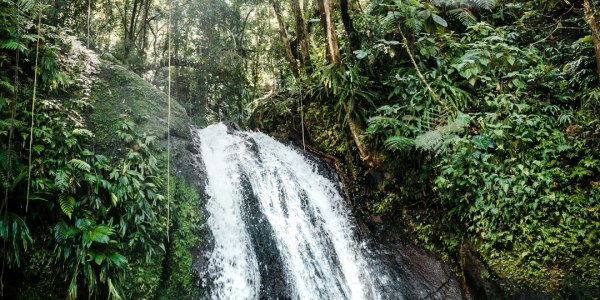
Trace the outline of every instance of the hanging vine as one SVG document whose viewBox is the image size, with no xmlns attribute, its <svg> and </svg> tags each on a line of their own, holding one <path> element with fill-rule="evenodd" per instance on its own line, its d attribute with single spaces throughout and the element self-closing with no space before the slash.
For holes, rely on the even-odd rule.
<svg viewBox="0 0 600 300">
<path fill-rule="evenodd" d="M 34 135 L 35 115 L 35 111 L 37 88 L 39 55 L 41 28 L 42 11 L 40 11 L 38 15 L 37 35 L 36 46 L 36 52 L 34 72 L 34 80 L 32 101 L 31 112 L 31 120 L 29 146 L 28 172 L 27 190 L 26 201 L 26 212 L 28 211 L 30 196 L 31 181 L 32 159 L 32 151 Z"/>
</svg>

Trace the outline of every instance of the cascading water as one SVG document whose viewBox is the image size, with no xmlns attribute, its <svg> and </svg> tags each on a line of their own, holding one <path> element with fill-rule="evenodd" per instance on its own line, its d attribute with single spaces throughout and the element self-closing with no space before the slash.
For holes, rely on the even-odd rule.
<svg viewBox="0 0 600 300">
<path fill-rule="evenodd" d="M 210 299 L 256 299 L 260 298 L 313 299 L 361 299 L 400 298 L 397 294 L 391 297 L 383 295 L 386 283 L 385 275 L 373 270 L 374 262 L 365 254 L 365 250 L 357 240 L 354 222 L 335 182 L 319 173 L 317 164 L 295 150 L 261 133 L 251 133 L 229 130 L 225 124 L 216 124 L 200 130 L 194 130 L 195 142 L 201 153 L 201 159 L 207 179 L 205 209 L 212 242 L 200 271 Z"/>
</svg>

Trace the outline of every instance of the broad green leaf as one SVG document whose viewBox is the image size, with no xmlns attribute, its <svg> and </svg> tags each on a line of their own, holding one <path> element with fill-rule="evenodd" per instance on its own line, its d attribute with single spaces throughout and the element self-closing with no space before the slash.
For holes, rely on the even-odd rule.
<svg viewBox="0 0 600 300">
<path fill-rule="evenodd" d="M 514 65 L 514 64 L 516 60 L 516 58 L 515 57 L 511 55 L 512 56 L 508 56 L 507 60 L 508 62 L 511 66 Z"/>
<path fill-rule="evenodd" d="M 357 59 L 362 59 L 368 56 L 369 52 L 368 51 L 360 50 L 355 50 L 353 53 L 356 55 Z"/>
<path fill-rule="evenodd" d="M 432 18 L 434 22 L 442 26 L 443 27 L 447 27 L 448 25 L 447 21 L 440 16 L 436 14 L 432 14 Z"/>
<path fill-rule="evenodd" d="M 108 256 L 108 257 L 112 263 L 114 263 L 117 267 L 122 268 L 127 264 L 127 260 L 124 256 L 117 252 L 114 252 L 109 255 Z"/>
<path fill-rule="evenodd" d="M 89 231 L 90 240 L 94 241 L 95 242 L 102 243 L 106 244 L 106 243 L 110 242 L 110 237 L 113 233 L 112 229 L 110 227 L 103 225 L 97 225 L 93 230 Z"/>
</svg>

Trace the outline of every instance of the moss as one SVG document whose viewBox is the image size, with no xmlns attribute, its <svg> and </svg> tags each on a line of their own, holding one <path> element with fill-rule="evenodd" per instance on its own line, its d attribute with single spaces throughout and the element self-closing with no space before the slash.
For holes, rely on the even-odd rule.
<svg viewBox="0 0 600 300">
<path fill-rule="evenodd" d="M 102 150 L 113 150 L 118 143 L 118 139 L 115 134 L 116 126 L 121 119 L 128 117 L 136 123 L 136 134 L 140 136 L 144 135 L 151 135 L 163 140 L 167 137 L 168 96 L 155 88 L 141 77 L 123 67 L 107 61 L 102 61 L 99 77 L 92 91 L 91 102 L 94 108 L 89 117 L 91 128 L 95 135 L 95 144 Z M 184 109 L 178 102 L 171 101 L 171 135 L 191 139 L 188 127 L 189 122 Z"/>
<path fill-rule="evenodd" d="M 170 237 L 170 242 L 167 247 L 167 257 L 163 271 L 162 280 L 157 296 L 158 299 L 181 299 L 194 298 L 199 295 L 201 291 L 195 283 L 197 280 L 197 275 L 193 268 L 193 262 L 192 251 L 200 244 L 200 223 L 201 219 L 199 207 L 200 199 L 196 190 L 186 184 L 182 177 L 172 177 L 171 181 L 174 187 L 171 192 L 171 198 L 173 199 L 172 222 L 172 233 Z"/>
</svg>

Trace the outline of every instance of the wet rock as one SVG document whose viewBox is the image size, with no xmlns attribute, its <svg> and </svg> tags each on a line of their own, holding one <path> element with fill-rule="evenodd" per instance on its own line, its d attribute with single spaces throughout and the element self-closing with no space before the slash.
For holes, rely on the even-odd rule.
<svg viewBox="0 0 600 300">
<path fill-rule="evenodd" d="M 460 286 L 460 282 L 458 278 L 445 263 L 435 256 L 416 246 L 400 244 L 394 244 L 390 245 L 381 245 L 381 250 L 378 258 L 393 270 L 393 275 L 403 286 L 402 293 L 406 299 L 463 299 L 463 293 Z"/>
<path fill-rule="evenodd" d="M 505 299 L 504 294 L 502 289 L 496 280 L 492 280 L 493 276 L 493 273 L 475 253 L 467 246 L 463 250 L 464 267 L 464 272 L 466 287 L 465 286 L 466 293 L 469 299 Z"/>
<path fill-rule="evenodd" d="M 237 131 L 241 131 L 241 130 L 240 126 L 236 123 L 232 121 L 223 121 L 222 124 L 224 124 L 227 128 L 227 132 L 228 134 L 232 134 L 232 133 Z"/>
</svg>

